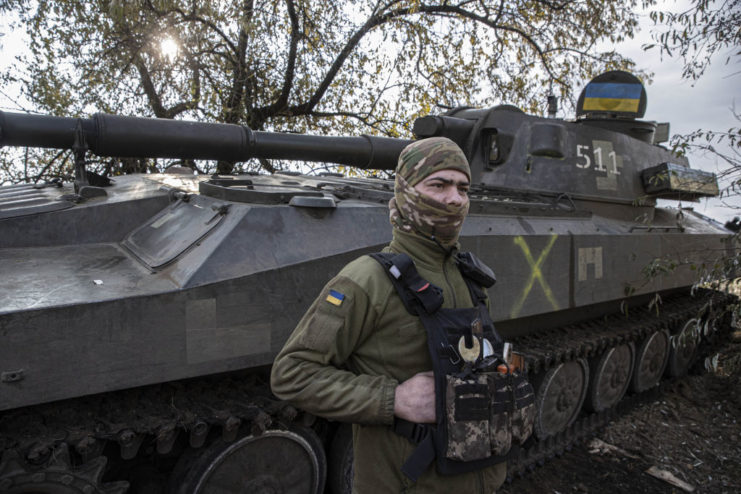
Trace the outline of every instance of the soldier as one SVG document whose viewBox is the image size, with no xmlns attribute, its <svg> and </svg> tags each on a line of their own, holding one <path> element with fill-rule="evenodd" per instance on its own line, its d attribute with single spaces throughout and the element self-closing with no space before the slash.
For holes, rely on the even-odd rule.
<svg viewBox="0 0 741 494">
<path fill-rule="evenodd" d="M 402 466 L 418 447 L 394 428 L 395 422 L 430 424 L 436 421 L 435 388 L 426 330 L 419 318 L 409 313 L 381 264 L 369 256 L 363 256 L 350 263 L 328 283 L 301 320 L 275 361 L 271 377 L 272 390 L 278 397 L 319 416 L 353 423 L 354 471 L 353 493 L 442 492 L 493 493 L 506 477 L 506 463 L 500 463 L 473 471 L 452 475 L 440 475 L 433 466 L 427 467 L 415 482 L 402 472 Z M 402 150 L 396 171 L 395 194 L 389 204 L 393 239 L 383 252 L 406 253 L 412 259 L 420 276 L 443 290 L 443 308 L 468 308 L 474 306 L 471 293 L 455 261 L 459 233 L 469 207 L 468 191 L 471 175 L 466 157 L 457 145 L 448 139 L 437 137 L 414 142 Z"/>
</svg>

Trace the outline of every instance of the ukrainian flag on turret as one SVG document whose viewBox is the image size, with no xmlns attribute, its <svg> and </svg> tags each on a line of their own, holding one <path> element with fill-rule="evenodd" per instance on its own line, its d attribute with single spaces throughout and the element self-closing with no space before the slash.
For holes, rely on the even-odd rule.
<svg viewBox="0 0 741 494">
<path fill-rule="evenodd" d="M 627 118 L 631 119 L 642 118 L 645 113 L 647 101 L 645 89 L 639 79 L 634 75 L 624 71 L 609 71 L 594 77 L 581 92 L 577 104 L 577 117 L 598 118 Z"/>
<path fill-rule="evenodd" d="M 592 82 L 586 86 L 583 108 L 586 111 L 627 112 L 638 112 L 641 96 L 642 88 L 642 84 L 624 83 L 598 83 Z"/>
</svg>

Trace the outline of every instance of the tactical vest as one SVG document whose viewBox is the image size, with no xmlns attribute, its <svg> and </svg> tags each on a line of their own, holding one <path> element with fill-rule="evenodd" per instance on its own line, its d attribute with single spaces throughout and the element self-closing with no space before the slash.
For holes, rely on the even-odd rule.
<svg viewBox="0 0 741 494">
<path fill-rule="evenodd" d="M 456 262 L 469 290 L 474 307 L 462 309 L 442 309 L 443 293 L 440 288 L 426 281 L 419 275 L 413 262 L 407 254 L 375 253 L 370 256 L 382 265 L 408 312 L 420 318 L 426 330 L 434 374 L 437 424 L 417 424 L 396 418 L 394 431 L 418 445 L 402 467 L 402 472 L 415 482 L 434 460 L 441 475 L 453 475 L 476 470 L 505 461 L 510 448 L 523 443 L 531 434 L 535 414 L 534 393 L 523 372 L 511 370 L 503 358 L 504 343 L 496 331 L 488 311 L 484 289 L 495 284 L 494 273 L 471 253 L 457 253 Z"/>
</svg>

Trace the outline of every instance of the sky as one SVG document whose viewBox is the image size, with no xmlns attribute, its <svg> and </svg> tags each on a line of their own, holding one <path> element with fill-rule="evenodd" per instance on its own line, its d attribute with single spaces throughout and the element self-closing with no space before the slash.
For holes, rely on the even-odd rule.
<svg viewBox="0 0 741 494">
<path fill-rule="evenodd" d="M 661 57 L 658 49 L 644 51 L 640 45 L 651 43 L 650 30 L 652 25 L 647 11 L 642 15 L 641 30 L 636 38 L 616 46 L 616 50 L 634 60 L 640 69 L 648 69 L 654 74 L 652 83 L 647 85 L 647 109 L 644 119 L 660 122 L 670 122 L 670 134 L 687 134 L 699 129 L 710 129 L 720 131 L 741 127 L 741 123 L 734 118 L 731 109 L 735 107 L 736 113 L 741 113 L 741 60 L 738 56 L 725 65 L 725 58 L 735 50 L 726 50 L 715 56 L 709 69 L 698 81 L 682 80 L 682 61 L 678 58 Z M 700 203 L 683 203 L 682 207 L 693 206 L 696 211 L 724 222 L 736 216 L 741 216 L 741 197 L 703 199 Z M 691 167 L 717 173 L 723 168 L 721 160 L 707 153 L 688 155 Z M 669 0 L 652 9 L 662 8 L 675 11 L 686 7 L 690 2 Z M 677 203 L 669 201 L 661 202 L 670 205 Z"/>
<path fill-rule="evenodd" d="M 671 134 L 686 134 L 698 129 L 726 130 L 741 125 L 732 115 L 731 108 L 737 107 L 737 112 L 741 112 L 741 60 L 738 56 L 725 65 L 725 59 L 730 51 L 717 54 L 705 75 L 696 82 L 681 79 L 682 62 L 677 58 L 660 57 L 658 49 L 643 51 L 641 45 L 652 42 L 650 36 L 652 25 L 647 10 L 641 14 L 641 28 L 635 38 L 614 47 L 621 53 L 635 60 L 639 69 L 647 69 L 654 74 L 652 83 L 646 86 L 648 101 L 645 119 L 671 123 Z M 741 196 L 721 199 L 704 199 L 699 203 L 681 205 L 694 207 L 696 211 L 724 222 L 737 215 L 741 216 Z M 24 48 L 23 37 L 16 33 L 10 33 L 7 26 L 8 19 L 0 18 L 0 32 L 5 33 L 0 39 L 0 69 Z M 691 167 L 717 173 L 722 164 L 715 156 L 693 154 L 689 156 Z M 0 110 L 20 111 L 13 88 L 0 88 Z M 684 8 L 689 4 L 689 0 L 663 0 L 651 9 L 676 10 Z M 671 206 L 676 203 L 661 201 Z"/>
</svg>

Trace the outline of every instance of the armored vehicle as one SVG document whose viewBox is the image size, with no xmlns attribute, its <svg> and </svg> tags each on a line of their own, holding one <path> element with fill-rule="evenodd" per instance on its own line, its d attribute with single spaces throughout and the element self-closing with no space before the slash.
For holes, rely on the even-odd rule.
<svg viewBox="0 0 741 494">
<path fill-rule="evenodd" d="M 86 156 L 242 161 L 254 158 L 328 162 L 367 169 L 393 170 L 402 147 L 412 141 L 368 136 L 336 137 L 256 132 L 242 126 L 96 114 L 88 119 L 0 112 L 1 145 L 74 150 L 76 180 L 2 186 L 0 200 L 0 492 L 72 494 L 278 492 L 348 492 L 353 462 L 347 429 L 294 408 L 271 395 L 267 378 L 272 360 L 319 290 L 343 265 L 358 256 L 380 250 L 391 238 L 387 204 L 394 191 L 389 178 L 346 177 L 335 173 L 210 176 L 176 173 L 130 175 L 101 179 L 86 171 Z M 595 431 L 626 401 L 655 387 L 665 374 L 676 377 L 686 372 L 704 341 L 725 326 L 719 317 L 729 300 L 709 290 L 692 290 L 701 267 L 734 250 L 728 230 L 691 209 L 657 207 L 657 198 L 690 200 L 718 194 L 717 180 L 661 146 L 668 126 L 640 120 L 646 107 L 646 91 L 634 76 L 614 71 L 595 78 L 581 94 L 577 119 L 540 118 L 506 105 L 487 109 L 461 108 L 414 122 L 415 138 L 444 135 L 459 143 L 472 165 L 471 205 L 460 243 L 494 269 L 499 282 L 489 290 L 498 331 L 525 356 L 538 407 L 534 438 L 509 460 L 514 473 Z"/>
</svg>

